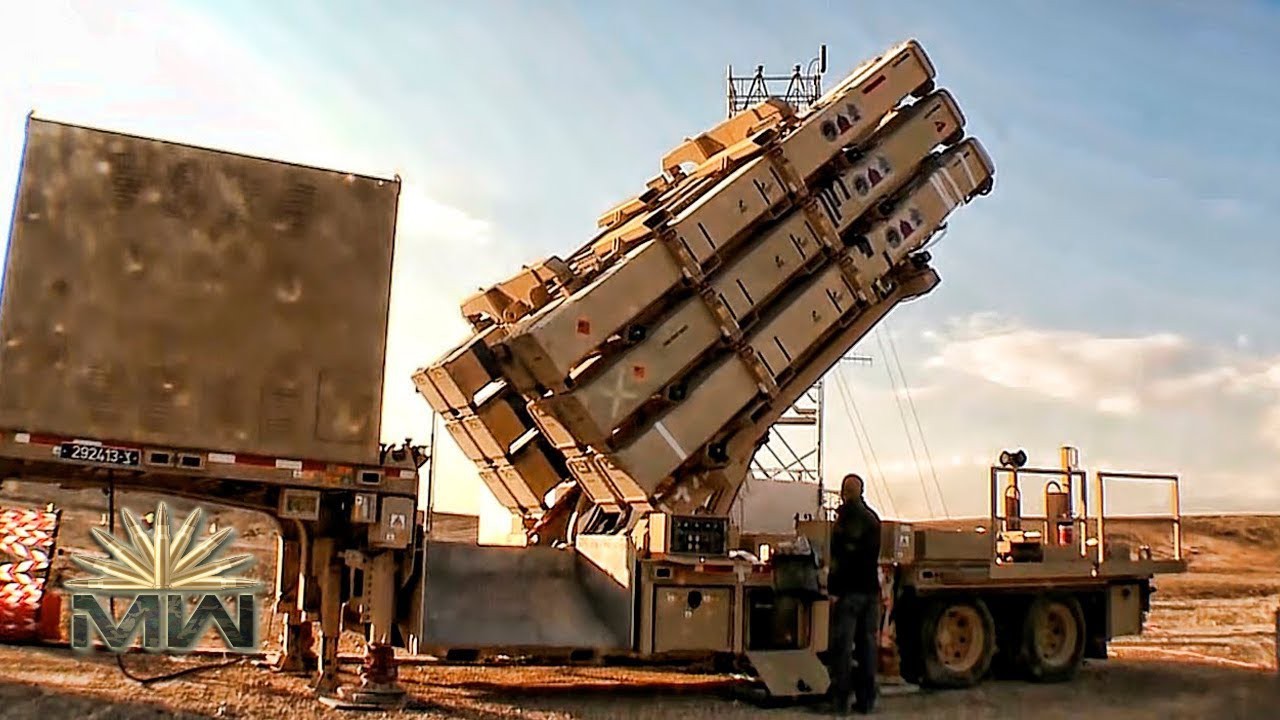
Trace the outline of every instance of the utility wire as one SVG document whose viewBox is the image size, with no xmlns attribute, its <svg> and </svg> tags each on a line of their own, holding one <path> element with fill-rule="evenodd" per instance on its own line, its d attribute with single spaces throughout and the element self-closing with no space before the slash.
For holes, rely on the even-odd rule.
<svg viewBox="0 0 1280 720">
<path fill-rule="evenodd" d="M 854 422 L 848 403 L 844 396 L 844 389 L 841 383 L 837 388 L 840 401 L 846 417 L 849 421 L 856 441 L 861 459 L 861 466 L 870 470 L 867 452 L 863 442 L 861 432 Z M 868 484 L 873 495 L 873 498 L 878 505 L 885 506 L 875 475 L 867 471 L 867 475 L 870 480 Z M 839 383 L 841 378 L 836 378 Z"/>
<path fill-rule="evenodd" d="M 863 419 L 856 403 L 854 392 L 846 382 L 842 387 L 847 405 L 851 407 L 862 437 L 873 460 L 880 485 L 887 499 L 890 511 L 896 516 L 898 512 L 889 481 L 877 456 L 869 432 L 868 425 Z"/>
<path fill-rule="evenodd" d="M 935 488 L 937 491 L 944 515 L 947 519 L 951 517 L 937 473 L 935 464 L 931 456 L 915 404 L 909 389 L 909 385 L 897 350 L 892 331 L 886 323 L 885 330 L 893 359 L 903 383 L 904 392 L 910 408 L 930 470 Z"/>
<path fill-rule="evenodd" d="M 885 363 L 885 368 L 890 380 L 892 394 L 897 407 L 916 472 L 925 500 L 929 516 L 934 517 L 935 511 L 920 464 L 908 423 L 905 410 L 898 392 L 897 384 L 889 363 Z M 879 328 L 875 332 L 876 339 L 883 355 L 888 356 Z"/>
<path fill-rule="evenodd" d="M 837 393 L 846 418 L 849 422 L 855 439 L 862 462 L 861 467 L 866 468 L 866 474 L 870 481 L 868 484 L 876 502 L 882 502 L 883 499 L 880 494 L 875 475 L 868 458 L 868 454 L 864 444 L 861 432 L 854 420 L 844 393 L 843 379 L 837 375 L 834 375 Z M 834 371 L 838 373 L 838 368 Z"/>
<path fill-rule="evenodd" d="M 877 474 L 884 489 L 890 511 L 896 516 L 898 514 L 892 492 L 879 461 L 872 442 L 853 395 L 842 377 L 837 372 L 835 376 L 837 386 L 842 395 L 842 401 L 845 405 L 847 414 L 851 408 L 853 416 L 852 420 L 855 428 L 855 436 L 859 440 L 860 449 L 864 438 L 866 445 L 865 454 L 870 456 L 871 462 L 868 473 L 874 481 Z"/>
</svg>

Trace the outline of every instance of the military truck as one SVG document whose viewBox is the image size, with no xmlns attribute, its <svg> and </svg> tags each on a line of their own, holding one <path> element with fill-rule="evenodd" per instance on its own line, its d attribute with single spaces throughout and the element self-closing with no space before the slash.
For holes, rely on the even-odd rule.
<svg viewBox="0 0 1280 720">
<path fill-rule="evenodd" d="M 763 102 L 674 148 L 642 192 L 599 217 L 599 234 L 566 257 L 545 258 L 466 300 L 461 307 L 475 334 L 415 376 L 417 386 L 498 500 L 525 521 L 527 549 L 431 545 L 426 565 L 420 642 L 454 656 L 553 648 L 650 657 L 716 652 L 746 658 L 775 695 L 821 693 L 828 683 L 818 656 L 826 647 L 828 603 L 822 590 L 824 521 L 796 528 L 819 551 L 810 560 L 742 545 L 727 514 L 772 424 L 898 304 L 927 294 L 940 282 L 927 250 L 955 211 L 992 191 L 996 167 L 980 141 L 966 134 L 966 120 L 953 93 L 937 87 L 935 68 L 919 43 L 907 40 L 865 63 L 801 113 L 777 99 Z M 1051 471 L 1008 463 L 992 466 L 991 516 L 981 532 L 951 532 L 896 523 L 885 524 L 885 644 L 907 680 L 937 687 L 978 683 L 997 659 L 1040 680 L 1068 678 L 1084 656 L 1105 657 L 1108 638 L 1140 631 L 1153 574 L 1183 568 L 1172 512 L 1173 553 L 1162 560 L 1105 543 L 1101 484 L 1120 481 L 1117 472 L 1097 476 L 1092 494 L 1074 462 Z M 1021 492 L 1046 492 L 1047 512 L 1035 518 L 1022 513 Z"/>
</svg>

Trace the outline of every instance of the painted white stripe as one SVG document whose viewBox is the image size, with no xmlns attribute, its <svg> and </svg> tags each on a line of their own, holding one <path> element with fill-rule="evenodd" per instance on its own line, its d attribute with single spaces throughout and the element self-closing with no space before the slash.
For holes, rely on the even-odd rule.
<svg viewBox="0 0 1280 720">
<path fill-rule="evenodd" d="M 31 437 L 29 433 L 24 432 L 20 432 L 15 434 L 15 442 L 20 443 L 30 443 Z"/>
<path fill-rule="evenodd" d="M 969 164 L 969 160 L 962 156 L 960 159 L 960 163 L 967 177 L 971 188 L 976 188 L 978 184 Z"/>
<path fill-rule="evenodd" d="M 302 468 L 302 462 L 295 460 L 277 459 L 275 462 L 275 467 L 279 469 L 287 469 L 300 471 Z"/>
<path fill-rule="evenodd" d="M 962 192 L 948 169 L 944 167 L 939 169 L 952 190 L 954 191 L 956 203 L 958 205 L 962 203 L 967 195 L 967 193 Z"/>
<path fill-rule="evenodd" d="M 658 432 L 682 461 L 688 457 L 688 453 L 682 448 L 674 437 L 665 427 L 662 422 L 657 422 L 654 426 Z"/>
<path fill-rule="evenodd" d="M 928 181 L 938 194 L 943 203 L 946 208 L 947 213 L 959 203 L 953 197 L 950 190 L 942 183 L 937 174 L 931 174 Z"/>
<path fill-rule="evenodd" d="M 208 462 L 212 463 L 233 464 L 237 461 L 236 455 L 227 453 L 212 452 L 207 455 Z"/>
<path fill-rule="evenodd" d="M 92 446 L 102 446 L 103 444 L 101 441 L 85 439 L 74 439 L 72 442 L 76 444 Z"/>
</svg>

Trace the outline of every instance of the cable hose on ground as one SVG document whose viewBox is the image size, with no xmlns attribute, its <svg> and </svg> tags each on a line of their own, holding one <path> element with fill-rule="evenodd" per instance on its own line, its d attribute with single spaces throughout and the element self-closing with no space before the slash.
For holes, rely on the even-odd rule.
<svg viewBox="0 0 1280 720">
<path fill-rule="evenodd" d="M 185 676 L 227 667 L 245 662 L 248 658 L 237 658 L 217 663 L 212 663 L 196 667 L 187 668 L 171 673 L 149 677 L 141 677 L 132 673 L 125 665 L 122 654 L 118 654 L 116 658 L 119 669 L 127 678 L 143 685 L 147 685 L 174 680 Z"/>
</svg>

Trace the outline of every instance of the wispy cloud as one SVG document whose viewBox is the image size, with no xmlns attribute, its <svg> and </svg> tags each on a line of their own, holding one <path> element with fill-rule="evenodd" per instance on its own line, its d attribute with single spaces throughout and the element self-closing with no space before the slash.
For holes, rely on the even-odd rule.
<svg viewBox="0 0 1280 720">
<path fill-rule="evenodd" d="M 1239 351 L 1197 345 L 1184 336 L 1166 332 L 1134 337 L 1102 336 L 1083 331 L 1030 328 L 986 313 L 954 323 L 948 331 L 927 336 L 937 345 L 934 355 L 924 362 L 926 368 L 958 371 L 1002 386 L 1087 406 L 1103 413 L 1130 415 L 1171 403 L 1189 402 L 1214 393 L 1241 394 L 1268 384 L 1275 358 L 1254 357 Z"/>
</svg>

